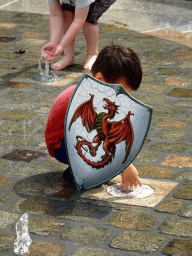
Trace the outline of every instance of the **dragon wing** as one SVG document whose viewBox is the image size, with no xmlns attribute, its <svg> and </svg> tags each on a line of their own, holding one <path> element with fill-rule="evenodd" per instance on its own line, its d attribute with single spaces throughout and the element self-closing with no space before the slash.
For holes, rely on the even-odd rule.
<svg viewBox="0 0 192 256">
<path fill-rule="evenodd" d="M 69 130 L 70 130 L 72 123 L 75 122 L 78 117 L 81 117 L 82 121 L 82 125 L 86 128 L 87 132 L 91 132 L 94 128 L 95 130 L 95 119 L 97 115 L 97 114 L 94 109 L 93 105 L 93 101 L 94 95 L 92 94 L 90 94 L 91 98 L 88 100 L 84 102 L 80 105 L 77 108 L 74 113 L 72 118 L 71 119 L 69 126 Z"/>
<path fill-rule="evenodd" d="M 125 162 L 130 152 L 133 142 L 134 137 L 134 133 L 132 125 L 130 119 L 130 115 L 135 115 L 129 111 L 126 117 L 123 119 L 117 122 L 114 122 L 110 124 L 109 138 L 109 142 L 112 144 L 117 144 L 125 140 L 126 146 L 126 150 L 125 148 L 126 154 L 123 163 Z"/>
</svg>

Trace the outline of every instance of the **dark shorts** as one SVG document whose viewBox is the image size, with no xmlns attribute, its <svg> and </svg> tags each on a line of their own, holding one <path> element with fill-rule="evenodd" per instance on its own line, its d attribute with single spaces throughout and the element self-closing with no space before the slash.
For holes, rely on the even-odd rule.
<svg viewBox="0 0 192 256">
<path fill-rule="evenodd" d="M 68 164 L 67 155 L 65 147 L 65 144 L 64 139 L 61 144 L 60 148 L 58 148 L 54 149 L 54 157 L 60 162 L 66 164 Z"/>
<path fill-rule="evenodd" d="M 116 0 L 97 0 L 91 4 L 89 10 L 88 15 L 86 21 L 92 24 L 97 25 L 97 22 L 98 20 L 102 15 Z M 74 13 L 75 11 L 75 7 L 62 3 L 61 6 L 63 10 L 66 10 Z"/>
</svg>

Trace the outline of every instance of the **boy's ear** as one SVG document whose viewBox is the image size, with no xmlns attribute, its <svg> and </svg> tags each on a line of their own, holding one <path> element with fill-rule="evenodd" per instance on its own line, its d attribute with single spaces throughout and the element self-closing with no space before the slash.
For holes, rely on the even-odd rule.
<svg viewBox="0 0 192 256">
<path fill-rule="evenodd" d="M 97 72 L 95 76 L 95 78 L 103 82 L 106 82 L 102 73 L 101 72 Z"/>
</svg>

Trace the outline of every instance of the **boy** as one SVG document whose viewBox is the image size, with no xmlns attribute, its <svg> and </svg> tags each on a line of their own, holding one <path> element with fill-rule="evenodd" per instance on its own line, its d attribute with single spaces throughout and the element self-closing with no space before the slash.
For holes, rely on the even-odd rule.
<svg viewBox="0 0 192 256">
<path fill-rule="evenodd" d="M 99 54 L 97 58 L 92 67 L 91 72 L 94 77 L 99 80 L 107 83 L 114 84 L 121 84 L 128 93 L 139 88 L 142 78 L 142 71 L 140 62 L 137 55 L 130 48 L 122 46 L 114 46 L 106 46 Z M 64 123 L 67 107 L 76 85 L 73 85 L 61 93 L 57 98 L 53 104 L 49 115 L 45 133 L 46 141 L 48 150 L 50 155 L 55 158 L 59 161 L 63 163 L 67 163 L 67 158 L 65 149 L 64 130 Z M 121 186 L 125 188 L 130 187 L 131 189 L 138 186 L 141 186 L 142 184 L 139 178 L 138 173 L 135 167 L 131 163 L 122 173 L 122 181 Z M 63 177 L 72 183 L 72 178 L 69 167 L 64 173 Z"/>
<path fill-rule="evenodd" d="M 53 70 L 60 70 L 65 68 L 68 66 L 74 65 L 74 45 L 75 39 L 81 28 L 83 28 L 83 32 L 87 43 L 87 59 L 83 69 L 91 70 L 91 67 L 95 60 L 98 54 L 98 28 L 97 21 L 101 16 L 116 0 L 63 0 L 61 5 L 59 0 L 48 0 L 49 4 L 50 12 L 50 42 L 44 46 L 43 46 L 42 50 L 46 53 L 45 60 L 52 61 L 58 58 L 64 50 L 64 57 L 59 61 L 51 66 Z"/>
</svg>

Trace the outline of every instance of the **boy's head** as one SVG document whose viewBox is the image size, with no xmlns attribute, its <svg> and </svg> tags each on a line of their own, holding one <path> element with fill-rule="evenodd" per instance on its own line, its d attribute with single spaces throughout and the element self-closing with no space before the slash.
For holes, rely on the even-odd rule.
<svg viewBox="0 0 192 256">
<path fill-rule="evenodd" d="M 101 50 L 97 58 L 92 67 L 91 71 L 93 76 L 97 78 L 97 74 L 101 74 L 105 82 L 113 84 L 118 83 L 120 81 L 124 81 L 124 83 L 121 83 L 128 92 L 132 90 L 136 90 L 139 88 L 142 78 L 142 70 L 140 61 L 136 53 L 128 47 L 115 45 L 110 45 L 112 46 L 107 46 Z"/>
</svg>

